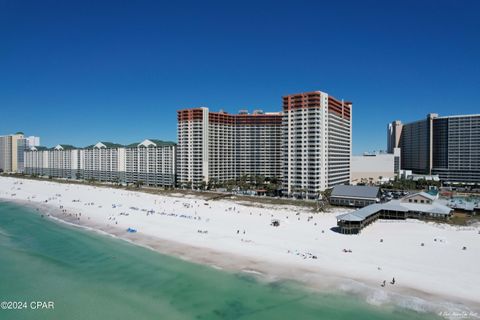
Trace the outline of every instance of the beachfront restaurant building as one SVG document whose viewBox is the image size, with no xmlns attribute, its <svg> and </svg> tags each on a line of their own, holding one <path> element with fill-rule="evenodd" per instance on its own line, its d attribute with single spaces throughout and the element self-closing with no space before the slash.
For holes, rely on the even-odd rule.
<svg viewBox="0 0 480 320">
<path fill-rule="evenodd" d="M 380 191 L 379 187 L 369 186 L 338 185 L 333 188 L 330 198 L 330 204 L 343 206 L 360 207 L 364 207 L 369 205 L 374 204 L 380 201 Z"/>
<path fill-rule="evenodd" d="M 344 214 L 337 216 L 337 227 L 339 232 L 343 234 L 356 234 L 360 233 L 362 229 L 379 219 L 400 219 L 404 220 L 408 218 L 412 218 L 430 220 L 448 220 L 451 216 L 454 210 L 436 201 L 436 197 L 424 192 L 421 192 L 410 195 L 399 200 L 394 200 L 384 203 L 373 204 L 362 208 L 353 212 Z"/>
</svg>

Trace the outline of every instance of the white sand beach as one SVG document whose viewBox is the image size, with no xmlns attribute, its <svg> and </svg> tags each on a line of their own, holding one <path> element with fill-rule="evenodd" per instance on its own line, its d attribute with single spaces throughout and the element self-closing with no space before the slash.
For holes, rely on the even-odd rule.
<svg viewBox="0 0 480 320">
<path fill-rule="evenodd" d="M 152 248 L 161 252 L 221 268 L 262 274 L 268 279 L 286 278 L 298 280 L 319 288 L 324 287 L 335 288 L 367 295 L 367 300 L 374 304 L 394 302 L 400 296 L 410 296 L 409 307 L 422 310 L 429 301 L 443 301 L 459 312 L 473 310 L 469 317 L 479 317 L 480 303 L 480 227 L 459 227 L 415 220 L 397 221 L 380 220 L 368 227 L 359 235 L 343 235 L 331 230 L 336 224 L 336 216 L 351 209 L 338 208 L 328 213 L 314 213 L 300 207 L 264 205 L 245 205 L 229 200 L 205 200 L 182 196 L 163 196 L 111 188 L 0 177 L 0 200 L 21 201 L 41 207 L 57 218 L 105 232 Z M 270 226 L 273 218 L 280 221 L 280 227 Z M 137 229 L 136 233 L 126 232 L 127 228 Z M 395 277 L 395 285 L 390 283 Z M 385 287 L 380 286 L 385 279 Z"/>
</svg>

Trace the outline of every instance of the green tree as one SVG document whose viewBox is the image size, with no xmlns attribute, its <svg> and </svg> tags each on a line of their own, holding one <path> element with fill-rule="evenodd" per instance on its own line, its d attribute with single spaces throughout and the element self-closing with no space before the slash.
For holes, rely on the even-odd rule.
<svg viewBox="0 0 480 320">
<path fill-rule="evenodd" d="M 331 195 L 333 189 L 331 188 L 327 189 L 324 189 L 326 190 L 320 192 L 320 195 L 321 199 L 327 201 L 329 204 Z"/>
</svg>

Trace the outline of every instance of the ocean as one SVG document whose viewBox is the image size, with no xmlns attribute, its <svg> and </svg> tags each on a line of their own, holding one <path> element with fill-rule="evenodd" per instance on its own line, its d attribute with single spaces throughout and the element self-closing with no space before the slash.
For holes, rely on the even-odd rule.
<svg viewBox="0 0 480 320">
<path fill-rule="evenodd" d="M 0 319 L 136 319 L 300 319 L 369 319 L 439 319 L 436 315 L 416 312 L 394 306 L 374 306 L 366 303 L 361 296 L 315 292 L 290 281 L 264 282 L 249 274 L 228 272 L 189 262 L 155 252 L 109 236 L 71 226 L 43 217 L 32 208 L 0 201 Z"/>
</svg>

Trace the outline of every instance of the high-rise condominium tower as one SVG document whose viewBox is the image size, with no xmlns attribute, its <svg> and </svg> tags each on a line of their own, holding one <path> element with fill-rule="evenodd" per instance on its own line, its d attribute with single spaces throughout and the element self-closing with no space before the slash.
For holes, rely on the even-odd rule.
<svg viewBox="0 0 480 320">
<path fill-rule="evenodd" d="M 336 99 L 321 91 L 310 92 L 290 95 L 283 97 L 283 183 L 284 191 L 289 195 L 311 198 L 317 198 L 320 191 L 338 184 L 350 183 L 351 139 L 352 109 L 352 103 Z"/>
<path fill-rule="evenodd" d="M 388 124 L 387 131 L 387 151 L 389 154 L 393 154 L 395 148 L 399 148 L 400 144 L 400 139 L 403 125 L 402 122 L 397 120 L 398 121 L 392 121 L 394 122 Z"/>
<path fill-rule="evenodd" d="M 429 114 L 426 119 L 404 124 L 401 130 L 400 144 L 401 152 L 401 169 L 410 170 L 416 173 L 429 174 L 438 174 L 442 182 L 475 183 L 480 183 L 480 114 L 448 116 L 441 117 L 436 114 Z"/>
<path fill-rule="evenodd" d="M 281 134 L 282 118 L 281 113 L 265 113 L 259 110 L 250 114 L 242 110 L 239 114 L 229 114 L 225 112 L 210 112 L 207 107 L 178 110 L 177 182 L 179 186 L 199 187 L 202 183 L 215 182 L 223 182 L 235 179 L 243 175 L 255 176 L 260 175 L 267 177 L 281 177 Z"/>
<path fill-rule="evenodd" d="M 24 157 L 23 153 L 25 149 L 26 141 L 24 134 L 20 132 L 15 134 L 11 135 L 0 136 L 0 170 L 4 172 L 23 172 L 24 166 Z"/>
<path fill-rule="evenodd" d="M 29 137 L 25 137 L 26 141 L 26 146 L 24 147 L 28 148 L 40 146 L 40 137 L 36 136 L 27 136 Z"/>
</svg>

